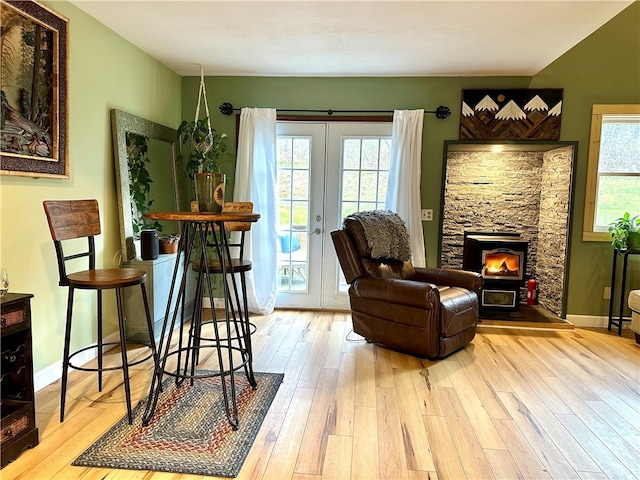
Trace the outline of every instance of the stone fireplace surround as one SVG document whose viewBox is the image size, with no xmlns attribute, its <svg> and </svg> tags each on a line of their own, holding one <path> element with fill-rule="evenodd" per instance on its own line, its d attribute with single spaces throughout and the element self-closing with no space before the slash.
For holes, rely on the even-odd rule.
<svg viewBox="0 0 640 480">
<path fill-rule="evenodd" d="M 573 169 L 576 146 L 575 142 L 526 143 L 511 143 L 500 146 L 505 150 L 498 152 L 489 150 L 495 145 L 469 142 L 445 142 L 445 160 L 440 255 L 441 266 L 445 268 L 462 268 L 464 232 L 516 232 L 529 242 L 526 278 L 534 278 L 538 283 L 538 300 L 541 305 L 561 318 L 566 317 L 566 266 L 568 255 L 567 249 L 569 237 Z M 521 301 L 526 301 L 526 289 L 523 285 L 520 294 Z"/>
</svg>

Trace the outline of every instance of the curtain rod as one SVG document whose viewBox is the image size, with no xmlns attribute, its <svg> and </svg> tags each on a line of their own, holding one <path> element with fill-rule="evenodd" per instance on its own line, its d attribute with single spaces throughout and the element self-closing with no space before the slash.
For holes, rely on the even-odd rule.
<svg viewBox="0 0 640 480">
<path fill-rule="evenodd" d="M 277 109 L 278 112 L 315 113 L 324 113 L 328 115 L 332 115 L 335 113 L 386 113 L 393 114 L 395 110 L 330 110 L 332 109 L 324 110 L 319 110 L 301 109 L 297 110 L 293 109 Z M 451 110 L 445 106 L 439 106 L 434 110 L 424 110 L 424 114 L 435 114 L 436 118 L 441 119 L 445 119 L 450 116 Z M 235 111 L 240 111 L 240 108 L 234 108 L 232 104 L 224 101 L 219 107 L 219 111 L 223 114 L 229 116 Z"/>
</svg>

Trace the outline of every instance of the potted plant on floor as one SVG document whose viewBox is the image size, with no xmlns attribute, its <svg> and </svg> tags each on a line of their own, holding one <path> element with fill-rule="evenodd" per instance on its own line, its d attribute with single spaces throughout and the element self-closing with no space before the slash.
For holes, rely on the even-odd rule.
<svg viewBox="0 0 640 480">
<path fill-rule="evenodd" d="M 640 248 L 640 214 L 633 217 L 630 216 L 629 212 L 625 212 L 623 215 L 609 224 L 608 230 L 613 240 L 612 244 L 617 251 L 623 252 L 631 248 Z"/>
</svg>

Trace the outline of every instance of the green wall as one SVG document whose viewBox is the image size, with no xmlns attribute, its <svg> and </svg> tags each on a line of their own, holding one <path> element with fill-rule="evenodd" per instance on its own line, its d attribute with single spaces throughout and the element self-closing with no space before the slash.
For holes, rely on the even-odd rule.
<svg viewBox="0 0 640 480">
<path fill-rule="evenodd" d="M 441 213 L 441 189 L 443 166 L 443 141 L 458 138 L 459 117 L 462 89 L 487 88 L 564 88 L 564 95 L 561 140 L 579 141 L 575 186 L 567 314 L 600 316 L 608 314 L 608 301 L 602 300 L 604 287 L 610 284 L 612 250 L 608 243 L 585 243 L 581 241 L 582 221 L 591 109 L 593 103 L 640 103 L 639 33 L 640 3 L 636 2 L 589 37 L 533 77 L 507 77 L 333 78 L 243 77 L 206 77 L 206 87 L 213 125 L 217 131 L 230 134 L 230 146 L 235 144 L 236 116 L 226 117 L 217 110 L 221 102 L 230 102 L 235 106 L 272 107 L 282 109 L 410 109 L 422 107 L 431 110 L 440 105 L 447 105 L 453 112 L 449 119 L 439 120 L 432 115 L 426 115 L 423 139 L 422 191 L 421 202 L 423 208 L 433 208 L 435 216 Z M 182 82 L 182 115 L 186 120 L 194 117 L 199 81 L 198 77 L 183 77 Z M 437 265 L 438 221 L 424 223 L 428 266 Z M 233 162 L 228 162 L 222 169 L 228 174 L 233 174 Z"/>
<path fill-rule="evenodd" d="M 59 375 L 59 363 L 62 353 L 67 289 L 58 286 L 55 252 L 42 207 L 42 200 L 96 198 L 101 208 L 102 232 L 97 241 L 99 267 L 112 267 L 120 247 L 114 164 L 111 139 L 110 109 L 119 109 L 165 125 L 176 126 L 180 118 L 180 77 L 68 2 L 47 2 L 48 6 L 69 20 L 68 77 L 68 148 L 70 167 L 70 179 L 55 179 L 0 176 L 1 206 L 1 225 L 0 264 L 9 271 L 11 292 L 33 292 L 32 306 L 35 373 L 51 367 L 52 374 Z M 75 306 L 76 312 L 73 347 L 83 346 L 95 341 L 95 326 L 89 315 L 95 308 L 95 295 L 78 291 Z M 116 331 L 115 298 L 109 291 L 104 300 L 106 317 L 114 319 L 104 331 L 107 335 Z"/>
</svg>

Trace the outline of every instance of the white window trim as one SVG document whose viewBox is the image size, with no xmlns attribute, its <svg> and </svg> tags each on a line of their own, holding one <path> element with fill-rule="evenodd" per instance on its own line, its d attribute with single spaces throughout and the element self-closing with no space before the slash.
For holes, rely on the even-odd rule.
<svg viewBox="0 0 640 480">
<path fill-rule="evenodd" d="M 598 172 L 602 123 L 603 115 L 607 115 L 614 114 L 618 115 L 631 114 L 640 114 L 640 104 L 601 104 L 592 106 L 592 112 L 587 177 L 583 226 L 583 241 L 611 242 L 611 235 L 607 232 L 594 231 L 595 212 L 597 192 Z"/>
</svg>

